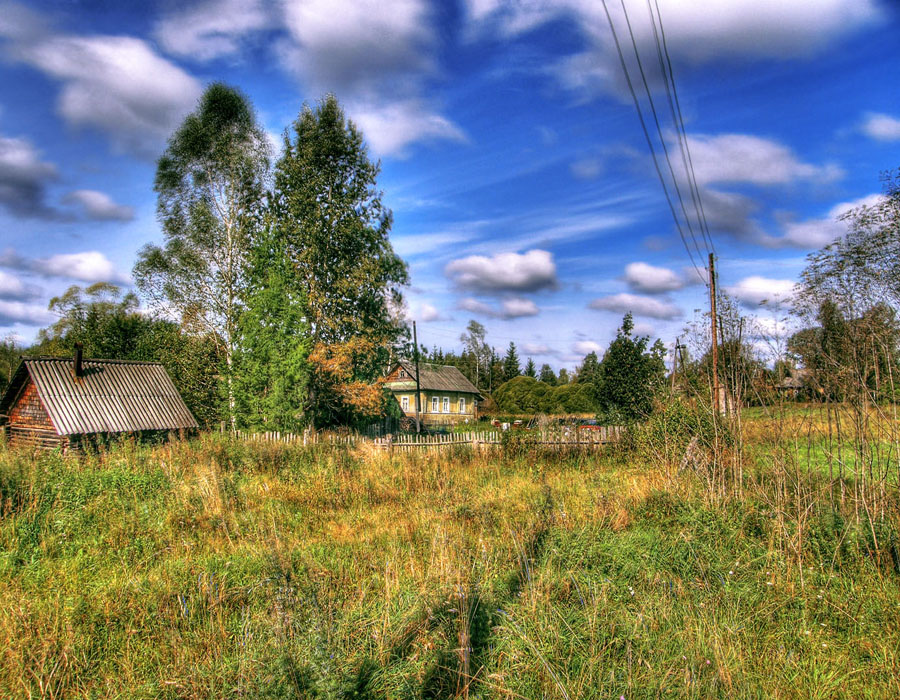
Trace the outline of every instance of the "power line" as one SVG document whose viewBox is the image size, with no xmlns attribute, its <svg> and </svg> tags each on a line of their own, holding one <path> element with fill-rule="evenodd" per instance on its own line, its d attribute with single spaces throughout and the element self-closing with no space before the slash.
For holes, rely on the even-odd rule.
<svg viewBox="0 0 900 700">
<path fill-rule="evenodd" d="M 603 7 L 607 18 L 629 91 L 632 97 L 644 135 L 650 151 L 658 177 L 663 188 L 664 194 L 680 236 L 693 266 L 700 276 L 701 272 L 689 246 L 682 227 L 666 185 L 653 143 L 646 125 L 635 90 L 630 77 L 618 37 L 607 4 L 606 0 L 602 0 Z"/>
<path fill-rule="evenodd" d="M 656 108 L 643 66 L 631 23 L 628 15 L 624 0 L 620 0 L 623 12 L 638 68 L 659 139 L 677 197 L 691 238 L 698 256 L 702 259 L 704 255 L 700 250 L 684 201 L 675 171 L 670 158 L 665 138 L 663 134 Z"/>
<path fill-rule="evenodd" d="M 675 80 L 673 67 L 667 44 L 665 31 L 659 7 L 658 0 L 654 0 L 659 27 L 659 34 L 662 40 L 662 46 L 667 68 L 666 87 L 668 93 L 670 85 L 677 113 L 676 128 L 679 132 L 687 159 L 687 170 L 692 189 L 696 194 L 696 206 L 699 212 L 702 223 L 701 229 L 708 245 L 712 252 L 716 252 L 704 210 L 701 193 L 697 183 L 682 113 Z M 654 22 L 654 34 L 656 37 L 656 26 Z M 650 12 L 652 21 L 653 12 L 651 7 Z M 657 46 L 659 49 L 659 38 L 657 38 Z"/>
<path fill-rule="evenodd" d="M 655 43 L 657 51 L 657 56 L 665 90 L 670 113 L 675 129 L 676 136 L 680 152 L 686 180 L 689 187 L 694 213 L 700 231 L 708 251 L 713 248 L 711 240 L 705 227 L 701 212 L 702 204 L 690 164 L 686 135 L 683 123 L 676 112 L 672 91 L 660 40 L 660 33 L 657 27 L 657 19 L 654 14 L 652 0 L 647 0 L 647 4 Z M 662 21 L 660 16 L 659 23 L 661 29 Z"/>
</svg>

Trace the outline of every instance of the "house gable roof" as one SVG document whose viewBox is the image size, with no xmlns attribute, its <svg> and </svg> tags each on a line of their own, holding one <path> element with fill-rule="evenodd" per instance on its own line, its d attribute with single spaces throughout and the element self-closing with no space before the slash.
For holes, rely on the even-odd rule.
<svg viewBox="0 0 900 700">
<path fill-rule="evenodd" d="M 83 376 L 75 377 L 71 358 L 23 358 L 0 404 L 0 414 L 8 414 L 26 378 L 32 380 L 58 434 L 63 435 L 94 433 L 108 433 L 195 428 L 199 425 L 181 397 L 161 363 L 94 359 L 83 360 Z"/>
<path fill-rule="evenodd" d="M 419 384 L 422 391 L 450 391 L 473 394 L 480 397 L 480 392 L 456 367 L 439 365 L 419 362 Z M 391 375 L 399 367 L 405 369 L 410 378 L 397 381 L 391 381 L 387 383 L 388 388 L 415 390 L 415 363 L 403 360 L 398 362 L 392 370 Z"/>
</svg>

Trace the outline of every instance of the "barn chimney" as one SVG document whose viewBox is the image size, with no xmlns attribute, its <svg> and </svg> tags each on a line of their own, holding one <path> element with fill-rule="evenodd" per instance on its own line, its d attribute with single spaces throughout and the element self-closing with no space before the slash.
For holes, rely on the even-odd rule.
<svg viewBox="0 0 900 700">
<path fill-rule="evenodd" d="M 74 376 L 79 377 L 83 376 L 83 344 L 80 342 L 76 342 L 75 346 L 73 362 Z"/>
</svg>

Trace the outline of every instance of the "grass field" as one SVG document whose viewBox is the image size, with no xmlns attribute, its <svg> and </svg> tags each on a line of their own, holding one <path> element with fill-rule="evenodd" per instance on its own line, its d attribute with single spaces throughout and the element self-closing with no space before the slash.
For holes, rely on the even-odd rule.
<svg viewBox="0 0 900 700">
<path fill-rule="evenodd" d="M 340 448 L 242 444 L 210 437 L 155 447 L 124 446 L 81 458 L 0 451 L 0 640 L 0 697 L 64 698 L 652 698 L 663 697 L 888 698 L 900 696 L 900 589 L 896 496 L 872 522 L 827 507 L 810 481 L 794 503 L 773 485 L 765 461 L 747 465 L 743 494 L 718 497 L 690 468 L 682 471 L 631 446 L 598 454 L 540 454 L 522 447 L 478 453 L 466 448 L 395 457 Z"/>
</svg>

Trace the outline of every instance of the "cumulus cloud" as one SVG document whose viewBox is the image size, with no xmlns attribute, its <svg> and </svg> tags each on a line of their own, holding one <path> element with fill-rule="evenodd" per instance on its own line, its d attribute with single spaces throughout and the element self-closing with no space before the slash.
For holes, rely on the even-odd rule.
<svg viewBox="0 0 900 700">
<path fill-rule="evenodd" d="M 600 344 L 593 341 L 585 340 L 574 342 L 572 348 L 573 352 L 583 355 L 587 355 L 593 352 L 599 355 L 603 355 L 603 348 Z"/>
<path fill-rule="evenodd" d="M 417 310 L 411 314 L 411 318 L 424 323 L 447 320 L 447 316 L 440 312 L 438 308 L 429 303 L 424 302 L 419 304 Z"/>
<path fill-rule="evenodd" d="M 117 204 L 105 193 L 93 190 L 77 190 L 70 193 L 63 198 L 64 203 L 79 205 L 87 219 L 99 221 L 118 221 L 125 222 L 133 220 L 135 216 L 134 209 L 129 206 Z"/>
<path fill-rule="evenodd" d="M 462 299 L 459 303 L 459 308 L 474 313 L 494 318 L 506 319 L 506 320 L 537 315 L 541 311 L 534 302 L 527 299 L 514 297 L 502 301 L 498 309 L 484 302 L 471 298 Z"/>
<path fill-rule="evenodd" d="M 681 274 L 666 268 L 653 266 L 643 262 L 635 262 L 627 265 L 625 269 L 624 279 L 632 290 L 647 294 L 657 294 L 679 290 L 694 284 L 703 283 L 692 267 L 689 273 Z"/>
<path fill-rule="evenodd" d="M 445 275 L 461 288 L 490 293 L 509 292 L 533 292 L 545 289 L 556 289 L 558 285 L 556 265 L 550 252 L 538 248 L 524 253 L 500 253 L 490 257 L 475 255 L 452 261 L 445 266 Z"/>
<path fill-rule="evenodd" d="M 795 282 L 791 280 L 766 278 L 761 276 L 749 276 L 741 280 L 736 284 L 726 288 L 728 292 L 746 306 L 752 307 L 760 305 L 764 302 L 774 305 L 779 305 L 788 301 L 793 293 Z"/>
<path fill-rule="evenodd" d="M 158 55 L 147 42 L 132 37 L 104 35 L 78 36 L 55 32 L 45 28 L 27 12 L 17 11 L 12 21 L 8 20 L 0 32 L 8 41 L 6 54 L 9 58 L 32 66 L 63 85 L 56 105 L 63 118 L 73 126 L 95 128 L 107 134 L 117 147 L 146 156 L 155 156 L 172 130 L 195 104 L 202 91 L 201 84 L 182 69 Z M 7 3 L 0 10 L 0 14 L 18 6 Z"/>
<path fill-rule="evenodd" d="M 596 310 L 610 311 L 623 314 L 630 312 L 637 316 L 642 316 L 664 320 L 670 320 L 678 318 L 682 315 L 682 310 L 673 303 L 653 297 L 624 293 L 593 299 L 589 304 L 589 308 Z"/>
<path fill-rule="evenodd" d="M 874 206 L 885 200 L 881 194 L 873 194 L 848 202 L 843 202 L 833 206 L 824 217 L 798 221 L 788 221 L 782 224 L 783 235 L 779 236 L 767 236 L 760 241 L 765 245 L 774 248 L 789 247 L 803 249 L 816 249 L 821 248 L 846 234 L 848 229 L 846 223 L 840 219 L 851 210 L 864 206 Z"/>
<path fill-rule="evenodd" d="M 521 346 L 521 351 L 527 355 L 554 355 L 558 353 L 547 345 L 542 343 L 524 342 Z"/>
<path fill-rule="evenodd" d="M 871 138 L 882 141 L 895 141 L 900 140 L 900 119 L 886 114 L 876 113 L 868 113 L 862 124 L 862 132 Z"/>
<path fill-rule="evenodd" d="M 835 165 L 815 165 L 801 161 L 789 148 L 773 140 L 745 134 L 688 135 L 687 139 L 697 183 L 703 185 L 714 183 L 747 183 L 767 186 L 790 183 L 802 179 L 828 181 L 836 179 L 842 175 L 842 171 Z"/>
<path fill-rule="evenodd" d="M 0 271 L 0 298 L 16 300 L 24 300 L 36 297 L 41 294 L 40 288 L 24 282 L 17 277 L 1 270 Z"/>
<path fill-rule="evenodd" d="M 188 57 L 195 60 L 205 61 L 236 53 L 240 48 L 242 39 L 245 35 L 267 28 L 273 21 L 272 12 L 259 0 L 211 0 L 188 7 L 180 7 L 160 20 L 155 27 L 155 36 L 164 50 L 171 54 Z"/>
<path fill-rule="evenodd" d="M 350 104 L 349 108 L 355 121 L 361 128 L 368 142 L 376 152 L 403 157 L 408 154 L 408 148 L 412 143 L 437 140 L 466 141 L 466 134 L 448 119 L 432 111 L 419 99 L 407 99 L 384 104 L 374 103 Z"/>
<path fill-rule="evenodd" d="M 41 160 L 40 154 L 29 141 L 21 138 L 11 138 L 0 136 L 0 204 L 11 214 L 19 218 L 58 218 L 59 213 L 45 203 L 47 183 L 56 179 L 58 175 L 56 167 L 51 163 Z"/>
<path fill-rule="evenodd" d="M 46 277 L 62 277 L 89 283 L 100 282 L 109 282 L 126 284 L 130 283 L 130 278 L 117 270 L 114 264 L 100 251 L 91 251 L 69 254 L 59 254 L 44 258 L 25 258 L 12 250 L 8 250 L 0 255 L 0 266 L 11 269 L 25 270 Z"/>
<path fill-rule="evenodd" d="M 659 0 L 660 12 L 665 24 L 667 47 L 674 60 L 700 64 L 721 60 L 736 60 L 808 58 L 822 52 L 835 40 L 882 20 L 886 15 L 876 0 L 820 0 L 811 14 L 808 3 L 790 3 L 779 0 L 710 0 L 700 3 L 686 3 L 682 0 Z M 556 66 L 554 73 L 564 86 L 586 94 L 613 93 L 624 97 L 625 91 L 616 53 L 602 5 L 594 0 L 560 0 L 554 3 L 522 2 L 511 3 L 500 0 L 468 0 L 467 9 L 473 33 L 518 36 L 552 20 L 567 18 L 575 21 L 590 46 L 587 50 L 570 57 Z M 646 56 L 655 55 L 656 44 L 646 8 L 641 2 L 629 2 L 629 18 L 640 53 Z M 614 23 L 625 33 L 625 17 L 616 3 L 610 3 Z M 647 61 L 645 67 L 652 85 L 661 86 L 655 61 Z"/>
<path fill-rule="evenodd" d="M 0 300 L 0 325 L 24 324 L 38 326 L 48 324 L 56 319 L 45 307 L 36 304 L 26 303 L 19 301 L 14 301 Z"/>
</svg>

